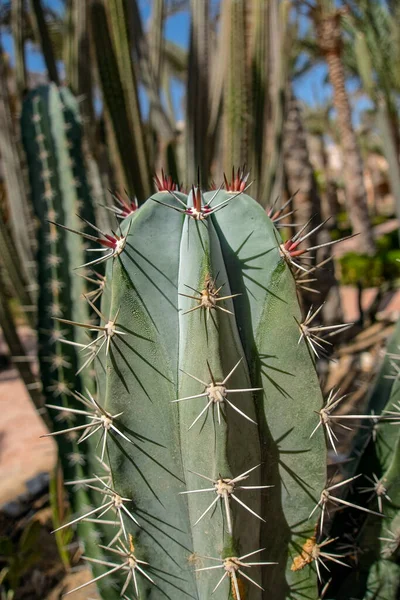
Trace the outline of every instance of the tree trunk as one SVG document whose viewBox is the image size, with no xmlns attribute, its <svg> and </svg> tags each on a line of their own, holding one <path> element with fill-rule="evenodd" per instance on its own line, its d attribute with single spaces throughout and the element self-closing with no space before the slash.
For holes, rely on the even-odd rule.
<svg viewBox="0 0 400 600">
<path fill-rule="evenodd" d="M 347 92 L 345 88 L 345 76 L 343 64 L 341 59 L 342 45 L 339 12 L 325 16 L 317 16 L 317 29 L 318 45 L 327 62 L 330 82 L 333 88 L 333 100 L 337 115 L 338 126 L 341 142 L 343 161 L 343 170 L 348 210 L 350 219 L 354 233 L 359 233 L 358 242 L 359 251 L 369 254 L 374 254 L 375 246 L 368 211 L 367 200 L 363 176 L 363 167 L 361 155 L 357 144 L 355 132 L 352 123 L 351 109 Z"/>
</svg>

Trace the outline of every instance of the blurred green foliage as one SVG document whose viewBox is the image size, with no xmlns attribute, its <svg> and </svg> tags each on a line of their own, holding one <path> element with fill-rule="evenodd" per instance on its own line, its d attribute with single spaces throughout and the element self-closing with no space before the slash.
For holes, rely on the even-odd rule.
<svg viewBox="0 0 400 600">
<path fill-rule="evenodd" d="M 377 240 L 377 251 L 375 255 L 371 256 L 354 252 L 350 252 L 344 255 L 340 260 L 341 283 L 345 285 L 354 285 L 361 284 L 363 288 L 380 286 L 385 281 L 392 282 L 400 278 L 400 250 L 398 247 L 398 235 L 397 230 L 384 235 Z"/>
</svg>

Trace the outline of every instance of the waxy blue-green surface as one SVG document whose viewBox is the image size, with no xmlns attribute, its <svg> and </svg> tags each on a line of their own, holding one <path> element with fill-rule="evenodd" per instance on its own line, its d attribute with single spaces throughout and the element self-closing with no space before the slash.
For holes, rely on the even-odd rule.
<svg viewBox="0 0 400 600">
<path fill-rule="evenodd" d="M 104 357 L 107 375 L 99 374 L 102 385 L 99 396 L 106 410 L 113 414 L 124 411 L 118 421 L 136 445 L 114 438 L 108 445 L 113 484 L 117 491 L 135 502 L 129 507 L 142 527 L 125 520 L 127 530 L 133 534 L 137 556 L 150 564 L 145 568 L 157 584 L 153 586 L 139 575 L 142 598 L 211 598 L 211 592 L 223 574 L 222 568 L 195 574 L 194 568 L 217 565 L 201 556 L 221 557 L 266 548 L 251 561 L 278 561 L 278 566 L 252 567 L 247 573 L 265 588 L 265 593 L 245 581 L 246 600 L 273 597 L 282 600 L 306 592 L 309 599 L 318 598 L 315 573 L 310 567 L 296 574 L 290 571 L 291 561 L 306 538 L 313 534 L 317 517 L 307 520 L 325 484 L 325 448 L 322 430 L 310 439 L 322 401 L 312 359 L 304 342 L 298 345 L 299 333 L 296 321 L 301 319 L 293 277 L 277 250 L 278 233 L 260 206 L 248 196 L 242 195 L 202 223 L 150 200 L 122 224 L 122 232 L 129 232 L 125 250 L 107 265 L 107 297 L 102 310 L 112 317 L 120 310 L 116 327 L 128 335 L 113 337 L 108 357 Z M 261 463 L 260 468 L 251 473 L 245 485 L 275 485 L 267 490 L 237 491 L 237 496 L 265 520 L 265 524 L 231 500 L 233 519 L 233 537 L 228 534 L 224 513 L 219 505 L 194 524 L 215 497 L 215 491 L 181 495 L 185 491 L 213 486 L 190 471 L 212 478 L 234 477 Z M 227 397 L 243 412 L 258 423 L 254 425 L 228 406 L 223 409 L 224 417 L 218 425 L 216 409 L 211 407 L 189 431 L 190 426 L 209 400 L 205 397 L 174 403 L 175 399 L 203 393 L 204 385 L 187 376 L 184 371 L 210 384 L 207 360 L 217 381 L 222 381 L 241 357 L 242 361 L 226 385 L 227 389 L 263 387 L 263 391 L 233 394 Z M 203 309 L 182 313 L 198 305 L 198 301 L 177 294 L 199 295 L 186 286 L 202 291 L 207 274 L 216 280 L 219 295 L 242 294 L 218 304 L 234 315 L 214 309 L 208 319 Z M 227 600 L 231 596 L 227 577 L 212 597 L 218 600 Z M 161 192 L 153 197 L 181 209 L 171 194 Z M 224 192 L 218 193 L 213 205 L 228 197 Z"/>
<path fill-rule="evenodd" d="M 180 440 L 188 490 L 211 488 L 210 483 L 190 472 L 195 471 L 209 478 L 233 478 L 260 464 L 260 446 L 257 426 L 240 415 L 229 405 L 222 408 L 221 424 L 218 420 L 217 406 L 212 406 L 189 432 L 189 427 L 209 401 L 208 397 L 179 402 Z M 221 383 L 238 362 L 243 359 L 226 384 L 227 389 L 252 388 L 234 315 L 215 309 L 208 315 L 204 308 L 183 314 L 200 304 L 195 300 L 180 295 L 179 302 L 180 313 L 179 322 L 180 329 L 179 362 L 181 372 L 179 384 L 179 397 L 186 397 L 204 392 L 204 385 L 195 381 L 185 373 L 189 373 L 210 385 L 211 379 L 207 365 L 207 360 L 216 381 Z M 215 492 L 189 494 L 189 509 L 195 555 L 219 557 L 230 555 L 233 551 L 236 556 L 244 555 L 260 548 L 260 521 L 231 499 L 230 503 L 233 517 L 233 537 L 228 533 L 225 511 L 221 502 L 196 525 L 197 520 L 215 498 Z M 203 291 L 207 276 L 215 280 L 215 289 L 223 286 L 218 296 L 230 296 L 231 291 L 218 239 L 211 219 L 199 223 L 186 216 L 181 245 L 179 280 L 179 293 L 200 297 L 193 290 Z M 228 399 L 252 420 L 256 420 L 253 392 L 228 394 Z M 202 572 L 198 580 L 199 597 L 203 599 L 209 598 L 221 575 L 212 571 Z M 234 493 L 255 512 L 260 515 L 261 501 L 261 490 L 238 491 Z M 256 469 L 242 485 L 260 486 L 260 470 Z M 228 597 L 230 584 L 228 578 L 218 589 L 221 598 Z M 235 312 L 232 300 L 216 302 L 221 308 Z M 213 561 L 200 558 L 196 561 L 197 568 L 212 566 Z M 259 590 L 249 588 L 249 598 L 261 598 Z M 250 574 L 255 581 L 260 581 L 257 567 L 253 567 Z M 267 560 L 263 553 L 253 558 L 254 562 Z"/>
<path fill-rule="evenodd" d="M 322 428 L 310 439 L 319 417 L 315 412 L 321 408 L 322 399 L 317 377 L 308 348 L 303 341 L 298 344 L 300 334 L 296 321 L 301 322 L 301 315 L 297 300 L 294 279 L 290 270 L 279 254 L 278 245 L 279 235 L 262 207 L 246 194 L 233 198 L 226 209 L 219 210 L 214 217 L 231 288 L 242 295 L 234 300 L 238 327 L 246 353 L 253 386 L 262 385 L 264 392 L 257 404 L 259 429 L 262 448 L 262 482 L 276 485 L 264 498 L 262 515 L 266 522 L 262 529 L 261 547 L 268 543 L 268 559 L 279 561 L 279 567 L 263 569 L 263 586 L 268 594 L 284 599 L 290 593 L 295 594 L 298 588 L 310 598 L 317 598 L 316 579 L 308 568 L 295 574 L 290 569 L 292 559 L 307 538 L 314 533 L 315 519 L 308 519 L 326 482 L 326 451 Z M 229 194 L 221 191 L 216 200 L 221 203 Z M 207 201 L 210 193 L 205 195 Z"/>
</svg>

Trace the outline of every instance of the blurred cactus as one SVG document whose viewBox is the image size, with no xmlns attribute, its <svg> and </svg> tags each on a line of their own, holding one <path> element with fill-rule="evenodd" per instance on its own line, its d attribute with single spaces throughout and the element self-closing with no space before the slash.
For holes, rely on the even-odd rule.
<svg viewBox="0 0 400 600">
<path fill-rule="evenodd" d="M 13 0 L 11 7 L 12 31 L 13 35 L 15 59 L 15 69 L 17 88 L 18 92 L 21 97 L 27 88 L 27 76 L 25 56 L 24 37 L 24 28 L 23 24 L 24 16 L 24 0 Z"/>
<path fill-rule="evenodd" d="M 82 392 L 90 394 L 94 387 L 91 370 L 82 371 L 83 367 L 91 363 L 91 346 L 84 330 L 73 319 L 86 320 L 90 319 L 89 306 L 84 300 L 84 294 L 90 295 L 84 270 L 79 276 L 73 269 L 85 263 L 85 245 L 65 233 L 68 228 L 79 231 L 93 230 L 87 223 L 93 223 L 93 209 L 89 187 L 85 176 L 81 146 L 81 127 L 76 101 L 67 89 L 52 84 L 32 90 L 24 100 L 21 118 L 21 127 L 28 166 L 34 210 L 39 223 L 37 256 L 39 289 L 38 306 L 38 353 L 43 391 L 52 425 L 52 434 L 59 443 L 59 453 L 65 480 L 86 479 L 86 472 L 92 469 L 89 449 L 87 459 L 82 460 L 80 444 L 87 448 L 86 433 L 88 428 L 82 416 Z M 97 546 L 98 538 L 90 523 L 83 523 L 78 530 L 85 538 L 86 547 L 90 547 L 99 560 L 103 555 Z M 78 487 L 71 499 L 73 512 L 85 510 L 91 501 L 88 491 Z M 79 435 L 58 435 L 73 425 L 78 427 Z M 88 353 L 79 352 L 88 345 Z M 54 510 L 57 498 L 52 497 Z M 55 219 L 62 227 L 55 226 Z"/>
<path fill-rule="evenodd" d="M 150 170 L 141 114 L 139 104 L 137 78 L 131 59 L 130 44 L 128 36 L 126 13 L 126 7 L 119 1 L 111 1 L 106 4 L 101 0 L 92 0 L 91 15 L 92 32 L 99 76 L 102 87 L 103 97 L 112 126 L 125 180 L 125 185 L 131 193 L 135 193 L 140 203 L 150 194 L 151 185 Z M 136 164 L 135 169 L 131 168 L 132 163 Z"/>
<path fill-rule="evenodd" d="M 152 187 L 151 174 L 166 162 L 176 174 L 185 172 L 188 180 L 192 182 L 199 167 L 206 185 L 215 173 L 233 164 L 247 163 L 255 180 L 257 195 L 266 207 L 275 193 L 274 184 L 280 185 L 282 170 L 280 130 L 283 122 L 285 95 L 289 61 L 288 3 L 238 2 L 221 4 L 221 30 L 216 27 L 216 8 L 208 1 L 201 3 L 195 1 L 190 4 L 191 36 L 188 52 L 180 50 L 164 38 L 164 24 L 170 10 L 163 1 L 154 2 L 148 33 L 145 29 L 136 0 L 127 4 L 119 1 L 92 0 L 86 3 L 67 0 L 66 23 L 52 22 L 40 0 L 32 0 L 32 21 L 35 26 L 35 36 L 44 55 L 50 81 L 59 82 L 55 57 L 60 55 L 60 48 L 52 48 L 52 37 L 60 43 L 60 32 L 64 31 L 64 58 L 68 83 L 80 99 L 86 137 L 91 156 L 99 163 L 102 179 L 105 165 L 98 150 L 98 133 L 93 125 L 97 115 L 94 107 L 93 78 L 96 69 L 102 102 L 101 111 L 105 120 L 109 160 L 114 167 L 118 187 L 125 188 L 141 202 L 150 194 Z M 173 78 L 182 79 L 187 67 L 185 131 L 177 126 L 170 89 Z M 21 58 L 23 53 L 22 22 L 15 7 L 14 41 Z M 141 86 L 150 108 L 145 118 L 139 102 L 139 90 Z"/>
<path fill-rule="evenodd" d="M 14 244 L 17 250 L 17 255 L 15 259 L 22 274 L 23 279 L 31 286 L 35 281 L 34 271 L 32 235 L 33 237 L 31 213 L 24 184 L 21 161 L 19 153 L 18 139 L 14 125 L 13 114 L 16 108 L 8 88 L 8 76 L 9 70 L 6 57 L 0 48 L 0 150 L 7 193 L 7 207 L 9 211 L 10 225 Z"/>
<path fill-rule="evenodd" d="M 34 89 L 24 100 L 21 121 L 21 126 L 31 185 L 31 195 L 36 216 L 38 220 L 38 253 L 37 257 L 39 290 L 38 305 L 38 336 L 40 369 L 44 395 L 48 403 L 69 404 L 67 398 L 73 390 L 81 391 L 87 386 L 91 387 L 91 378 L 76 380 L 75 373 L 84 362 L 84 358 L 71 344 L 63 344 L 62 340 L 66 335 L 70 341 L 86 343 L 88 339 L 80 328 L 61 323 L 53 318 L 63 316 L 68 320 L 80 315 L 83 320 L 88 316 L 85 303 L 80 301 L 86 291 L 85 280 L 73 274 L 73 268 L 85 262 L 83 244 L 71 242 L 63 230 L 58 230 L 53 222 L 56 220 L 67 227 L 80 230 L 85 223 L 76 214 L 93 222 L 93 212 L 89 188 L 84 174 L 81 150 L 80 126 L 76 103 L 67 89 L 58 89 L 55 84 Z M 64 463 L 69 463 L 68 452 L 64 447 L 63 457 Z M 64 425 L 59 418 L 55 423 L 59 430 Z M 69 420 L 67 412 L 64 419 Z"/>
<path fill-rule="evenodd" d="M 400 462 L 400 438 L 399 434 L 400 412 L 399 362 L 400 358 L 400 321 L 390 342 L 380 371 L 367 403 L 365 414 L 371 416 L 358 431 L 353 441 L 350 458 L 345 467 L 345 477 L 354 478 L 354 484 L 346 498 L 347 502 L 356 503 L 381 514 L 386 518 L 382 519 L 375 514 L 357 513 L 353 511 L 338 513 L 333 523 L 332 533 L 353 548 L 353 562 L 357 564 L 355 570 L 343 569 L 335 574 L 333 581 L 334 597 L 341 600 L 350 596 L 355 598 L 397 600 L 400 589 L 400 567 L 398 563 L 400 540 Z"/>
<path fill-rule="evenodd" d="M 59 79 L 55 55 L 50 37 L 45 14 L 42 4 L 42 0 L 30 0 L 33 18 L 32 21 L 34 29 L 36 42 L 38 43 L 41 49 L 45 63 L 49 80 L 59 85 Z"/>
</svg>

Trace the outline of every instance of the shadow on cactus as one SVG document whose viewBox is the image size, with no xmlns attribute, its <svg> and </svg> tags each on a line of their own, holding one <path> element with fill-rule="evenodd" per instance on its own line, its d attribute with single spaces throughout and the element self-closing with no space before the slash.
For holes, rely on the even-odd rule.
<svg viewBox="0 0 400 600">
<path fill-rule="evenodd" d="M 86 349 L 92 348 L 97 380 L 97 396 L 80 396 L 90 439 L 90 452 L 97 455 L 99 467 L 88 478 L 75 482 L 93 492 L 93 507 L 63 526 L 89 521 L 103 537 L 102 557 L 86 555 L 103 598 L 110 598 L 110 590 L 126 598 L 258 599 L 319 598 L 325 570 L 333 563 L 346 563 L 346 554 L 330 551 L 333 540 L 325 535 L 324 522 L 329 506 L 347 506 L 341 494 L 349 482 L 326 482 L 326 438 L 334 443 L 334 410 L 341 399 L 332 391 L 324 408 L 315 367 L 315 359 L 324 352 L 328 338 L 345 325 L 326 328 L 313 323 L 319 308 L 311 309 L 304 319 L 299 308 L 295 273 L 310 273 L 300 248 L 302 232 L 283 245 L 273 221 L 256 201 L 244 193 L 248 176 L 239 174 L 231 186 L 203 193 L 197 185 L 187 196 L 169 184 L 121 220 L 118 234 L 89 237 L 105 250 L 98 261 L 107 264 L 100 309 L 90 302 L 101 323 L 74 322 L 75 326 L 94 332 L 97 337 L 87 342 Z M 351 502 L 353 508 L 376 513 Z"/>
</svg>

